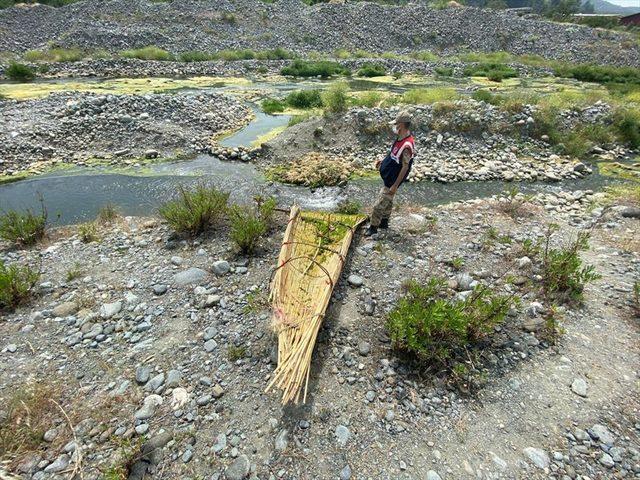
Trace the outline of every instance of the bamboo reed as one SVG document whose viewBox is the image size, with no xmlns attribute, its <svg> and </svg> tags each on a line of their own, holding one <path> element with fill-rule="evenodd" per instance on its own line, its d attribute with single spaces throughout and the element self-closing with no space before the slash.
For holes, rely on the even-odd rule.
<svg viewBox="0 0 640 480">
<path fill-rule="evenodd" d="M 291 210 L 275 272 L 272 280 L 270 297 L 273 307 L 272 324 L 278 336 L 278 365 L 266 389 L 278 388 L 282 390 L 282 403 L 306 401 L 309 381 L 311 360 L 318 333 L 331 297 L 332 291 L 340 276 L 355 230 L 366 218 L 361 215 L 347 215 L 319 212 L 303 212 L 295 204 Z"/>
</svg>

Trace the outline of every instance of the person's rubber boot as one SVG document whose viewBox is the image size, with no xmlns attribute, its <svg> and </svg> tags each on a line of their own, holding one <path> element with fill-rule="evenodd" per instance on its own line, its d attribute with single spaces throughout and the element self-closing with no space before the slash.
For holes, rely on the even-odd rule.
<svg viewBox="0 0 640 480">
<path fill-rule="evenodd" d="M 382 219 L 380 224 L 379 227 L 381 229 L 388 229 L 389 227 L 389 219 Z"/>
<path fill-rule="evenodd" d="M 378 233 L 378 227 L 370 225 L 365 232 L 365 237 L 370 237 Z"/>
</svg>

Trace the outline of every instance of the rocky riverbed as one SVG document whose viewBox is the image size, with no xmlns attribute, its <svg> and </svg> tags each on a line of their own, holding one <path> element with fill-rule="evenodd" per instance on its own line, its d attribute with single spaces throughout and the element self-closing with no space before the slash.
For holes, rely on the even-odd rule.
<svg viewBox="0 0 640 480">
<path fill-rule="evenodd" d="M 304 152 L 321 151 L 341 160 L 353 168 L 374 172 L 373 165 L 386 154 L 382 145 L 390 145 L 393 137 L 389 124 L 401 110 L 407 109 L 415 116 L 412 131 L 416 139 L 417 155 L 408 181 L 436 181 L 443 182 L 499 180 L 512 181 L 554 181 L 582 178 L 592 172 L 591 168 L 572 156 L 559 155 L 546 136 L 535 137 L 536 121 L 533 116 L 536 107 L 525 105 L 520 112 L 507 113 L 487 103 L 466 99 L 442 104 L 381 108 L 353 108 L 344 114 L 312 119 L 290 128 L 264 146 L 264 161 L 273 163 L 296 159 Z M 579 121 L 591 124 L 604 123 L 611 108 L 602 102 L 586 108 L 566 111 L 560 118 L 570 128 Z M 598 148 L 592 152 L 597 156 L 630 160 L 634 155 L 633 150 L 611 144 L 608 151 Z"/>
<path fill-rule="evenodd" d="M 22 101 L 0 101 L 0 175 L 14 175 L 23 171 L 65 164 L 114 163 L 121 166 L 145 159 L 182 157 L 209 151 L 215 137 L 248 123 L 253 115 L 250 108 L 233 97 L 223 94 L 208 92 L 136 95 L 106 95 L 83 93 L 63 93 L 51 94 L 45 98 Z"/>
<path fill-rule="evenodd" d="M 513 13 L 471 8 L 450 8 L 439 10 L 417 3 L 396 7 L 360 2 L 336 2 L 309 7 L 300 0 L 283 0 L 271 3 L 258 0 L 226 0 L 217 2 L 214 10 L 208 2 L 185 0 L 166 2 L 150 2 L 146 0 L 87 0 L 60 8 L 41 6 L 24 6 L 0 10 L 0 43 L 5 51 L 16 52 L 44 48 L 49 45 L 113 52 L 154 45 L 174 53 L 239 48 L 270 49 L 279 47 L 301 53 L 313 51 L 332 52 L 337 49 L 408 52 L 418 49 L 442 52 L 446 55 L 464 50 L 487 51 L 505 50 L 517 54 L 535 54 L 548 58 L 582 62 L 637 66 L 640 61 L 640 48 L 631 35 L 570 24 L 557 23 L 534 18 L 522 18 Z M 387 21 L 389 17 L 397 20 L 391 24 Z M 379 33 L 384 24 L 386 34 Z"/>
<path fill-rule="evenodd" d="M 76 469 L 88 480 L 119 471 L 127 478 L 140 478 L 147 469 L 155 478 L 298 479 L 309 478 L 450 479 L 479 478 L 563 479 L 632 478 L 640 475 L 637 322 L 632 319 L 631 286 L 640 273 L 638 212 L 623 205 L 607 205 L 604 194 L 591 192 L 557 193 L 519 199 L 518 216 L 513 218 L 513 199 L 502 197 L 451 204 L 434 209 L 420 209 L 405 203 L 394 215 L 390 232 L 372 241 L 357 235 L 314 354 L 308 405 L 282 408 L 276 395 L 263 392 L 276 363 L 266 295 L 286 218 L 280 216 L 254 258 L 236 256 L 222 231 L 195 241 L 181 240 L 157 219 L 128 217 L 99 228 L 99 242 L 82 243 L 75 226 L 52 231 L 45 242 L 29 250 L 2 249 L 0 259 L 39 266 L 42 273 L 34 303 L 4 316 L 0 326 L 0 405 L 7 405 L 16 392 L 42 388 L 61 408 L 53 406 L 43 427 L 45 441 L 35 452 L 15 458 L 9 468 L 23 478 L 54 479 Z M 479 282 L 523 298 L 483 347 L 476 366 L 482 373 L 464 393 L 436 372 L 426 372 L 392 351 L 384 327 L 385 316 L 401 294 L 401 283 L 408 279 L 424 280 L 441 274 L 459 296 Z M 552 342 L 543 329 L 546 304 L 536 287 L 536 268 L 522 250 L 524 239 L 540 239 L 549 222 L 561 223 L 563 234 L 553 242 L 561 242 L 583 229 L 592 231 L 591 248 L 583 256 L 603 277 L 586 288 L 584 305 L 560 308 L 564 335 Z"/>
</svg>

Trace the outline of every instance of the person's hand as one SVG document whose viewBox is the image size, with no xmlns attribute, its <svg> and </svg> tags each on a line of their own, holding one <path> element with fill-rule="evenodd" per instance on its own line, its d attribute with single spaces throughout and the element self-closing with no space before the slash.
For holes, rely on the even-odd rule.
<svg viewBox="0 0 640 480">
<path fill-rule="evenodd" d="M 375 163 L 375 167 L 377 171 L 378 170 L 380 169 L 380 166 L 382 162 L 381 160 L 377 160 Z"/>
<path fill-rule="evenodd" d="M 393 185 L 393 186 L 389 188 L 389 194 L 393 196 L 394 195 L 396 194 L 397 190 L 397 186 Z"/>
</svg>

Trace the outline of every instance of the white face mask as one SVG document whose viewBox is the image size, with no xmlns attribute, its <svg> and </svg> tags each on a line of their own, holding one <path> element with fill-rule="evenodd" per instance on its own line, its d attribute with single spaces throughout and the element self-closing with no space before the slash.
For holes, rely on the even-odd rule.
<svg viewBox="0 0 640 480">
<path fill-rule="evenodd" d="M 393 133 L 397 135 L 399 132 L 398 126 L 396 125 L 395 124 L 392 128 Z"/>
</svg>

